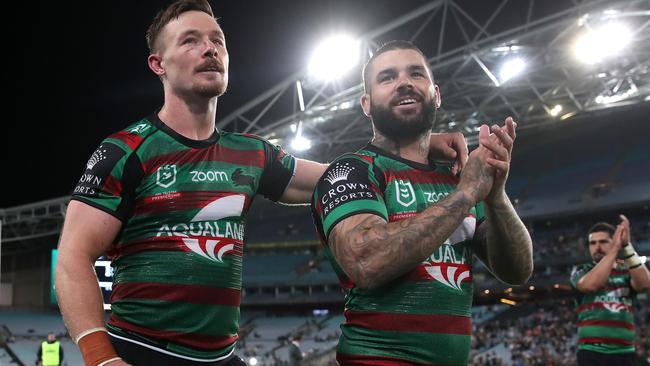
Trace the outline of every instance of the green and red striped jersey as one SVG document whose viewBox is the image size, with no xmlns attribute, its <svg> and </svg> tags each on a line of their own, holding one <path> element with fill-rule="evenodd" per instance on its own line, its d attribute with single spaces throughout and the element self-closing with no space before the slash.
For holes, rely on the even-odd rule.
<svg viewBox="0 0 650 366">
<path fill-rule="evenodd" d="M 123 225 L 108 254 L 114 268 L 114 279 L 111 298 L 112 313 L 106 325 L 113 336 L 151 343 L 169 353 L 196 360 L 219 360 L 231 354 L 238 336 L 243 244 L 247 212 L 256 194 L 261 194 L 272 200 L 278 200 L 289 183 L 295 169 L 295 158 L 257 136 L 216 131 L 208 140 L 197 141 L 185 138 L 153 116 L 142 120 L 104 140 L 92 155 L 71 198 L 107 212 L 122 221 Z"/>
<path fill-rule="evenodd" d="M 391 223 L 413 216 L 446 197 L 458 185 L 458 178 L 451 175 L 449 167 L 425 165 L 403 159 L 370 145 L 355 153 L 343 155 L 332 163 L 317 185 L 312 204 L 316 225 L 327 255 L 339 277 L 341 285 L 345 290 L 345 322 L 341 327 L 342 333 L 337 351 L 337 360 L 344 365 L 467 365 L 472 327 L 470 313 L 473 293 L 472 272 L 473 251 L 470 244 L 477 226 L 483 217 L 482 204 L 476 205 L 451 236 L 423 262 L 401 277 L 375 289 L 359 289 L 340 267 L 327 244 L 331 229 L 344 218 L 363 213 L 377 215 Z"/>
<path fill-rule="evenodd" d="M 581 293 L 576 302 L 578 317 L 578 349 L 604 353 L 627 353 L 635 351 L 635 339 L 634 310 L 633 303 L 637 294 L 631 286 L 631 278 L 627 269 L 617 266 L 609 275 L 607 285 L 604 289 L 590 293 Z M 570 280 L 573 287 L 577 289 L 577 282 L 594 267 L 594 262 L 574 267 Z"/>
</svg>

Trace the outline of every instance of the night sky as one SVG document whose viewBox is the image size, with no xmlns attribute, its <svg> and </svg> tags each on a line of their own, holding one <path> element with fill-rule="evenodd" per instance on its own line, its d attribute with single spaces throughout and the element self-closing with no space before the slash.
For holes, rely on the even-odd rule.
<svg viewBox="0 0 650 366">
<path fill-rule="evenodd" d="M 155 13 L 170 1 L 146 1 L 64 2 L 22 2 L 3 9 L 3 54 L 2 58 L 3 112 L 2 146 L 3 188 L 0 204 L 2 208 L 68 195 L 77 181 L 88 158 L 104 137 L 151 113 L 162 105 L 162 86 L 146 65 L 147 51 L 144 34 Z M 392 0 L 264 1 L 211 1 L 225 34 L 230 57 L 230 82 L 228 92 L 219 99 L 217 120 L 305 66 L 315 43 L 325 35 L 341 30 L 359 36 L 428 2 L 423 0 L 396 1 Z M 501 2 L 495 0 L 479 2 L 485 17 Z M 460 1 L 465 6 L 476 2 Z"/>
</svg>

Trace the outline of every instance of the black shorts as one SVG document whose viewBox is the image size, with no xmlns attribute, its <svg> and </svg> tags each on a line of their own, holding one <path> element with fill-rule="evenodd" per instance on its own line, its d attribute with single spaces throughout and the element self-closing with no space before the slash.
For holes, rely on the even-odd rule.
<svg viewBox="0 0 650 366">
<path fill-rule="evenodd" d="M 629 353 L 609 354 L 585 350 L 579 350 L 577 353 L 577 360 L 578 366 L 633 366 L 635 358 L 635 353 L 631 352 Z"/>
<path fill-rule="evenodd" d="M 126 362 L 134 366 L 149 366 L 153 365 L 160 366 L 247 366 L 243 360 L 234 354 L 223 360 L 211 362 L 194 361 L 181 358 L 170 355 L 127 341 L 117 338 L 111 335 L 110 339 L 119 357 Z"/>
</svg>

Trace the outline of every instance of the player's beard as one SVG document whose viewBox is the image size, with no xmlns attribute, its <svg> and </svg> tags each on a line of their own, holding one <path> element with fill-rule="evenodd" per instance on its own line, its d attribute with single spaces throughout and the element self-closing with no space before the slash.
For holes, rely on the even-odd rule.
<svg viewBox="0 0 650 366">
<path fill-rule="evenodd" d="M 605 254 L 601 252 L 597 252 L 593 254 L 592 258 L 595 263 L 597 263 L 604 258 Z"/>
<path fill-rule="evenodd" d="M 384 135 L 389 138 L 401 140 L 414 138 L 430 131 L 434 127 L 436 116 L 436 109 L 433 101 L 430 101 L 422 103 L 422 110 L 418 114 L 407 116 L 399 116 L 389 107 L 387 108 L 374 103 L 371 101 L 371 111 L 373 126 Z"/>
<path fill-rule="evenodd" d="M 227 88 L 228 81 L 226 75 L 226 79 L 219 82 L 214 82 L 207 84 L 203 84 L 195 85 L 193 89 L 196 94 L 201 97 L 207 98 L 218 97 L 224 94 Z"/>
</svg>

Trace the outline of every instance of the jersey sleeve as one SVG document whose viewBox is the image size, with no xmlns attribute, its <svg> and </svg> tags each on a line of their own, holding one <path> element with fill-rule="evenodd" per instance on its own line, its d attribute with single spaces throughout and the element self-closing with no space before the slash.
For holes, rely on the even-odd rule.
<svg viewBox="0 0 650 366">
<path fill-rule="evenodd" d="M 132 212 L 136 186 L 143 177 L 142 166 L 137 155 L 126 146 L 116 139 L 108 138 L 102 142 L 92 154 L 86 165 L 83 173 L 72 193 L 71 199 L 80 201 L 110 214 L 124 222 L 129 218 Z"/>
<path fill-rule="evenodd" d="M 331 230 L 338 222 L 353 215 L 365 213 L 377 215 L 388 221 L 387 210 L 375 171 L 369 163 L 357 156 L 344 156 L 330 165 L 317 184 L 312 201 L 312 210 L 316 224 L 326 241 Z"/>
<path fill-rule="evenodd" d="M 264 171 L 260 180 L 260 184 L 259 193 L 265 197 L 273 201 L 278 201 L 282 196 L 295 173 L 296 161 L 292 155 L 286 153 L 280 146 L 274 145 L 263 139 L 264 148 L 266 157 L 266 162 Z"/>
<path fill-rule="evenodd" d="M 580 279 L 586 275 L 589 271 L 588 267 L 584 265 L 577 265 L 579 266 L 574 266 L 571 272 L 570 278 L 570 282 L 572 286 L 576 289 L 577 289 L 577 285 Z"/>
</svg>

